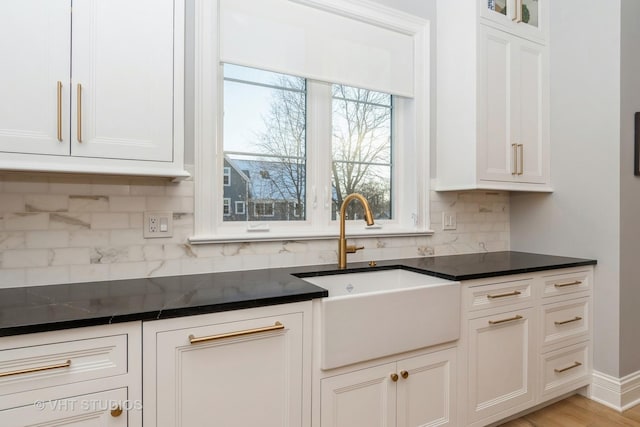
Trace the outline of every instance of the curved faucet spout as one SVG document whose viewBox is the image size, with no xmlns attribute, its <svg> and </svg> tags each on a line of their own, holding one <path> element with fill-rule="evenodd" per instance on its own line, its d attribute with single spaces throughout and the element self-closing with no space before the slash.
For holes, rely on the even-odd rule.
<svg viewBox="0 0 640 427">
<path fill-rule="evenodd" d="M 362 248 L 358 248 L 354 246 L 348 246 L 345 233 L 346 208 L 351 201 L 355 199 L 359 200 L 364 209 L 364 218 L 368 226 L 374 225 L 374 218 L 368 202 L 365 197 L 357 193 L 352 193 L 345 197 L 340 209 L 340 230 L 338 254 L 339 262 L 339 268 L 342 269 L 346 268 L 347 260 L 347 253 L 353 253 Z"/>
</svg>

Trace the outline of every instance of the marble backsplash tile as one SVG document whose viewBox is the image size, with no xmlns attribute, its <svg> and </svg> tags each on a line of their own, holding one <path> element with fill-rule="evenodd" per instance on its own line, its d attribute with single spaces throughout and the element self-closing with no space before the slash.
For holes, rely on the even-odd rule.
<svg viewBox="0 0 640 427">
<path fill-rule="evenodd" d="M 217 244 L 192 246 L 186 241 L 193 231 L 193 180 L 171 183 L 161 179 L 8 173 L 0 176 L 0 287 L 8 287 L 198 273 L 299 265 L 332 264 L 337 262 L 336 240 Z M 462 192 L 431 193 L 431 227 L 435 232 L 432 236 L 352 239 L 354 244 L 363 245 L 367 248 L 349 256 L 350 261 L 362 261 L 505 250 L 509 250 L 509 194 L 505 192 L 472 191 Z M 174 233 L 171 239 L 145 239 L 141 236 L 144 210 L 173 210 Z M 442 211 L 457 213 L 457 230 L 442 231 Z"/>
</svg>

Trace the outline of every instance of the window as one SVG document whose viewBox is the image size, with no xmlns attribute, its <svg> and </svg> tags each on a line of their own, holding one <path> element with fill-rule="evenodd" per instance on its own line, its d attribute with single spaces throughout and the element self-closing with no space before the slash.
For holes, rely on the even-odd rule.
<svg viewBox="0 0 640 427">
<path fill-rule="evenodd" d="M 349 205 L 346 214 L 349 236 L 422 235 L 429 232 L 429 63 L 429 23 L 383 6 L 370 7 L 358 1 L 280 0 L 213 1 L 194 0 L 201 16 L 196 25 L 195 132 L 196 189 L 195 232 L 192 243 L 265 240 L 335 238 L 341 201 L 351 192 L 360 192 L 369 200 L 377 224 L 366 228 L 358 201 Z M 236 212 L 225 215 L 232 204 Z M 229 168 L 228 180 L 223 168 Z M 328 34 L 326 28 L 336 28 Z"/>
<path fill-rule="evenodd" d="M 264 217 L 273 217 L 275 214 L 275 202 L 254 202 L 254 213 L 255 217 L 259 218 Z"/>
<path fill-rule="evenodd" d="M 223 185 L 226 186 L 230 186 L 231 184 L 230 176 L 231 174 L 231 168 L 229 167 L 224 167 L 223 170 Z"/>
<path fill-rule="evenodd" d="M 224 198 L 223 201 L 223 215 L 227 216 L 231 215 L 231 200 L 228 198 Z"/>
<path fill-rule="evenodd" d="M 234 169 L 242 172 L 242 179 L 232 191 L 235 197 L 240 197 L 251 205 L 254 201 L 267 199 L 283 208 L 266 210 L 263 203 L 256 202 L 254 215 L 259 218 L 277 221 L 305 220 L 304 209 L 297 216 L 289 214 L 287 207 L 290 200 L 300 206 L 304 206 L 306 195 L 306 80 L 302 78 L 245 67 L 224 64 L 224 111 L 223 146 L 225 160 Z M 223 218 L 227 221 L 246 221 L 252 218 L 235 217 Z"/>
<path fill-rule="evenodd" d="M 368 200 L 375 219 L 392 219 L 393 215 L 391 202 L 392 198 L 392 97 L 388 94 L 340 85 L 333 85 L 332 90 L 333 101 L 332 124 L 332 219 L 336 219 L 343 199 L 349 194 L 356 192 L 361 194 Z M 360 204 L 352 203 L 347 208 L 347 219 L 363 219 L 364 211 Z"/>
<path fill-rule="evenodd" d="M 236 201 L 235 204 L 235 213 L 239 215 L 245 215 L 245 202 L 243 201 Z"/>
</svg>

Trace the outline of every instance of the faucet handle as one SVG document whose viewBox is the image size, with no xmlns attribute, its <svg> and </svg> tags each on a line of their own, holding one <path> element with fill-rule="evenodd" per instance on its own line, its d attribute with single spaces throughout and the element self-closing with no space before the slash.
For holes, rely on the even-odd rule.
<svg viewBox="0 0 640 427">
<path fill-rule="evenodd" d="M 357 247 L 353 245 L 347 245 L 346 249 L 346 253 L 355 253 L 359 250 L 365 249 L 364 248 L 364 246 L 359 246 Z"/>
</svg>

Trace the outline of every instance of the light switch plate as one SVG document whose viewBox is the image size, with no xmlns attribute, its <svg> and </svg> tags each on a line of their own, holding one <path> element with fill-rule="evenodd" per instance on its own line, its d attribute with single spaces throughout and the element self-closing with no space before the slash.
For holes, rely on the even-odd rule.
<svg viewBox="0 0 640 427">
<path fill-rule="evenodd" d="M 457 228 L 457 220 L 456 213 L 454 212 L 443 212 L 442 215 L 442 229 L 445 230 L 456 230 Z"/>
<path fill-rule="evenodd" d="M 173 231 L 173 213 L 168 211 L 164 212 L 144 212 L 143 231 L 143 238 L 163 238 L 172 237 Z"/>
</svg>

